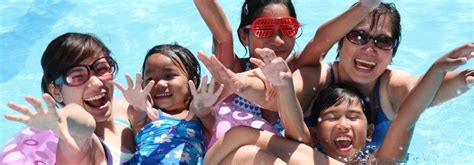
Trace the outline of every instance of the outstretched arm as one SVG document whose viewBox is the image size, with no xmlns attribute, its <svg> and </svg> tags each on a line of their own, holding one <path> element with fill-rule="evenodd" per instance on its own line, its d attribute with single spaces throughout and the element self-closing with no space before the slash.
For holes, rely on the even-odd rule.
<svg viewBox="0 0 474 165">
<path fill-rule="evenodd" d="M 222 62 L 226 68 L 228 68 L 237 73 L 242 71 L 240 65 L 238 57 L 234 54 L 233 45 L 232 29 L 223 11 L 216 1 L 217 0 L 193 0 L 202 17 L 206 23 L 212 33 L 213 37 L 213 54 L 216 54 L 218 60 Z"/>
<path fill-rule="evenodd" d="M 474 52 L 468 44 L 452 51 L 446 55 L 437 60 L 420 80 L 416 86 L 410 92 L 401 105 L 398 113 L 394 118 L 385 137 L 382 145 L 376 154 L 377 160 L 385 160 L 398 162 L 402 160 L 408 149 L 416 122 L 420 116 L 424 109 L 428 108 L 434 99 L 439 90 L 443 80 L 447 72 L 455 69 L 459 66 L 466 63 L 469 59 L 474 57 Z"/>
<path fill-rule="evenodd" d="M 311 39 L 302 52 L 294 57 L 294 59 L 289 60 L 290 67 L 295 69 L 303 66 L 314 65 L 320 65 L 323 59 L 332 46 L 342 38 L 359 23 L 374 9 L 379 6 L 381 0 L 360 0 L 360 2 L 350 8 L 346 11 L 340 15 L 332 19 L 320 26 L 316 32 L 315 36 Z M 291 67 L 291 63 L 296 63 L 296 67 Z"/>
</svg>

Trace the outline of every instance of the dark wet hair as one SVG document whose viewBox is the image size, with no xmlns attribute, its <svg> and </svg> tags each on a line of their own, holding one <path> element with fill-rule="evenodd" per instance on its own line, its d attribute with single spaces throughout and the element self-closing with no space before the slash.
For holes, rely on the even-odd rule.
<svg viewBox="0 0 474 165">
<path fill-rule="evenodd" d="M 90 58 L 97 58 L 103 55 L 112 58 L 113 61 L 115 61 L 110 55 L 111 52 L 100 39 L 92 34 L 76 33 L 65 33 L 51 41 L 44 52 L 41 59 L 41 64 L 43 71 L 43 75 L 41 85 L 43 92 L 51 94 L 48 90 L 48 84 L 52 83 L 56 79 L 66 72 L 69 68 L 73 67 Z M 118 71 L 118 67 L 116 63 L 114 63 L 117 72 Z"/>
<path fill-rule="evenodd" d="M 149 57 L 154 54 L 159 53 L 171 59 L 175 65 L 187 74 L 188 81 L 189 80 L 194 80 L 195 77 L 197 82 L 194 84 L 198 87 L 200 83 L 201 69 L 197 59 L 195 57 L 191 52 L 191 51 L 184 47 L 176 43 L 172 43 L 174 44 L 164 44 L 155 46 L 149 50 L 145 57 L 142 67 L 142 73 L 146 72 L 145 71 L 146 67 L 146 63 Z M 142 74 L 142 79 L 144 78 L 144 74 Z"/>
<path fill-rule="evenodd" d="M 371 16 L 371 22 L 370 29 L 376 28 L 377 25 L 379 20 L 382 15 L 388 15 L 390 18 L 391 22 L 392 30 L 391 34 L 394 41 L 393 44 L 393 49 L 392 58 L 394 57 L 397 51 L 399 45 L 401 41 L 401 18 L 399 13 L 394 3 L 387 3 L 381 2 L 381 4 L 368 15 Z M 339 58 L 339 51 L 342 47 L 342 45 L 345 39 L 345 37 L 343 37 L 338 43 L 338 47 L 337 49 L 338 53 L 335 59 Z M 352 6 L 354 6 L 358 3 L 356 3 Z"/>
<path fill-rule="evenodd" d="M 366 101 L 365 96 L 357 90 L 346 85 L 339 84 L 337 85 L 333 85 L 326 88 L 322 90 L 314 101 L 313 106 L 311 110 L 311 118 L 313 126 L 317 126 L 317 121 L 320 116 L 321 112 L 332 106 L 336 106 L 346 101 L 350 104 L 353 104 L 359 102 L 362 106 L 365 117 L 366 116 L 368 124 L 374 123 L 375 115 L 372 110 L 368 101 Z"/>
<path fill-rule="evenodd" d="M 237 30 L 237 34 L 239 34 L 239 29 L 243 29 L 244 33 L 248 33 L 250 29 L 245 29 L 245 26 L 252 24 L 255 19 L 259 17 L 262 13 L 264 8 L 269 5 L 274 4 L 282 4 L 288 8 L 290 16 L 296 18 L 297 18 L 296 12 L 293 4 L 291 0 L 245 0 L 245 1 L 242 6 L 241 13 L 241 19 L 240 24 Z M 240 43 L 245 47 L 245 46 L 240 37 L 240 35 L 238 35 Z"/>
</svg>

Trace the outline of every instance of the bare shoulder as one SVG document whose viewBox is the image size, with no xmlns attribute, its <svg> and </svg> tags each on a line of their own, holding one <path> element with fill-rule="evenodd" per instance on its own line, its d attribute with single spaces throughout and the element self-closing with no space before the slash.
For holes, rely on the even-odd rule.
<svg viewBox="0 0 474 165">
<path fill-rule="evenodd" d="M 386 95 L 388 100 L 386 101 L 390 103 L 392 108 L 394 112 L 397 112 L 399 107 L 401 103 L 408 94 L 414 87 L 418 81 L 418 77 L 411 74 L 405 71 L 393 69 L 387 69 L 383 75 L 382 80 L 382 90 L 381 96 Z M 383 90 L 387 93 L 384 94 Z"/>
</svg>

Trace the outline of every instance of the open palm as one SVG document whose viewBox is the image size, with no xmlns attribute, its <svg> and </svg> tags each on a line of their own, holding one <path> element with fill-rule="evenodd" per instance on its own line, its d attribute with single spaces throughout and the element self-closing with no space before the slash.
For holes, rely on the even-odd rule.
<svg viewBox="0 0 474 165">
<path fill-rule="evenodd" d="M 193 114 L 200 118 L 205 117 L 205 116 L 210 114 L 214 105 L 218 100 L 219 97 L 223 90 L 224 86 L 222 83 L 216 91 L 214 90 L 215 86 L 215 80 L 213 79 L 212 78 L 208 89 L 207 80 L 207 76 L 204 76 L 201 84 L 197 90 L 192 80 L 188 82 L 192 96 L 193 96 L 193 100 L 190 106 L 190 109 Z"/>
</svg>

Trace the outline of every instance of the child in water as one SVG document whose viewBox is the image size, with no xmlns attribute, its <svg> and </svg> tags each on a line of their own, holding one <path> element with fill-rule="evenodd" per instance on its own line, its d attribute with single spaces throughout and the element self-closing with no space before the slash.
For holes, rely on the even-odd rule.
<svg viewBox="0 0 474 165">
<path fill-rule="evenodd" d="M 215 115 L 213 107 L 223 89 L 222 85 L 215 91 L 214 81 L 212 79 L 208 89 L 207 82 L 207 76 L 203 76 L 203 82 L 197 91 L 194 84 L 199 85 L 200 72 L 200 68 L 197 60 L 189 50 L 177 44 L 159 45 L 154 47 L 147 53 L 142 68 L 143 76 L 137 72 L 136 85 L 135 87 L 130 76 L 126 75 L 128 84 L 128 88 L 126 88 L 118 82 L 114 82 L 117 87 L 123 92 L 124 96 L 131 106 L 129 110 L 130 119 L 133 129 L 136 133 L 135 139 L 136 143 L 136 153 L 134 158 L 128 163 L 135 164 L 149 164 L 153 163 L 176 164 L 201 164 L 205 150 L 205 144 L 211 135 L 215 120 Z M 143 84 L 147 85 L 142 89 Z"/>
<path fill-rule="evenodd" d="M 312 149 L 313 143 L 309 130 L 304 124 L 302 111 L 294 93 L 293 82 L 290 70 L 284 60 L 278 57 L 269 49 L 257 50 L 264 60 L 252 59 L 251 61 L 260 67 L 268 80 L 277 88 L 279 112 L 286 130 L 287 138 L 280 137 L 266 132 L 247 127 L 237 127 L 232 129 L 209 150 L 205 158 L 205 163 L 216 164 L 221 162 L 262 161 L 271 161 L 275 163 L 310 163 L 327 164 L 340 163 L 335 160 L 347 163 L 362 163 L 366 161 L 382 163 L 397 163 L 403 161 L 408 149 L 416 122 L 423 111 L 430 105 L 439 89 L 446 73 L 465 63 L 474 56 L 474 51 L 465 51 L 464 47 L 473 47 L 474 43 L 454 50 L 436 61 L 402 103 L 398 114 L 394 118 L 380 148 L 372 153 L 364 151 L 366 141 L 370 139 L 373 130 L 373 126 L 368 117 L 372 116 L 365 106 L 368 105 L 359 93 L 342 87 L 330 87 L 324 90 L 315 101 L 312 113 L 316 124 L 311 130 L 314 137 L 319 145 L 319 149 Z M 246 136 L 236 138 L 237 134 L 245 134 Z M 359 159 L 362 156 L 370 159 Z M 326 154 L 329 158 L 320 153 Z M 297 143 L 301 142 L 307 145 Z"/>
</svg>

